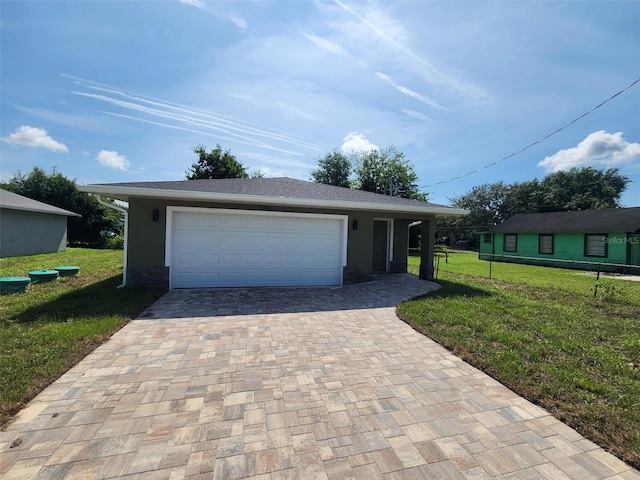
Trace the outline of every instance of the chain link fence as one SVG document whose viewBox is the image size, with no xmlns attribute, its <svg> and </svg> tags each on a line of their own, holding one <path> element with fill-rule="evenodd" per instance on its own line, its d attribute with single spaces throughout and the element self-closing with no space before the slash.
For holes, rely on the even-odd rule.
<svg viewBox="0 0 640 480">
<path fill-rule="evenodd" d="M 640 266 L 544 259 L 539 258 L 497 255 L 466 251 L 438 250 L 435 257 L 435 277 L 453 281 L 457 275 L 467 275 L 497 280 L 502 282 L 537 287 L 556 289 L 580 295 L 589 296 L 609 301 L 617 301 L 636 305 L 640 305 Z"/>
</svg>

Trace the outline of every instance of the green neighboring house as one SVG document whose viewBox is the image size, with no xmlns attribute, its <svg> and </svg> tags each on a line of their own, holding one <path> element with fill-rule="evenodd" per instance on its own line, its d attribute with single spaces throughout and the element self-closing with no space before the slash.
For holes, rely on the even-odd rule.
<svg viewBox="0 0 640 480">
<path fill-rule="evenodd" d="M 479 258 L 483 260 L 491 260 L 541 265 L 549 265 L 572 268 L 640 273 L 640 258 L 640 207 L 626 208 L 528 214 L 517 214 L 488 231 L 479 233 Z"/>
</svg>

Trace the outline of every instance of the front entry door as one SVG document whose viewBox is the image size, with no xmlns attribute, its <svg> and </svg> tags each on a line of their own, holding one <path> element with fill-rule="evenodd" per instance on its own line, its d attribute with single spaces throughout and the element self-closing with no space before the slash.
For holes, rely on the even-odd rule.
<svg viewBox="0 0 640 480">
<path fill-rule="evenodd" d="M 387 272 L 388 268 L 388 228 L 389 222 L 386 220 L 374 220 L 373 237 L 373 253 L 372 264 L 374 272 Z"/>
</svg>

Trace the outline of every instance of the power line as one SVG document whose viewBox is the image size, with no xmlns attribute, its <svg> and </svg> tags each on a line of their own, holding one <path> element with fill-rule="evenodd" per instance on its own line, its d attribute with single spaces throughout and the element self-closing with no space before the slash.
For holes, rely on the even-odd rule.
<svg viewBox="0 0 640 480">
<path fill-rule="evenodd" d="M 594 107 L 572 120 L 568 123 L 561 127 L 515 152 L 508 155 L 496 161 L 490 163 L 479 168 L 461 175 L 439 182 L 421 187 L 422 188 L 427 188 L 444 184 L 469 176 L 496 165 L 525 151 L 526 150 L 542 142 L 572 125 L 606 104 L 632 87 L 636 84 L 640 82 L 640 77 L 638 79 Z"/>
</svg>

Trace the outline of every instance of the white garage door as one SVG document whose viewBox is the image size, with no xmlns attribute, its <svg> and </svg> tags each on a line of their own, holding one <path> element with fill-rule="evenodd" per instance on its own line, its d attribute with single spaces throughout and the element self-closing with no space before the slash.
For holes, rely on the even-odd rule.
<svg viewBox="0 0 640 480">
<path fill-rule="evenodd" d="M 170 269 L 171 288 L 248 286 L 340 285 L 342 281 L 342 270 L 344 254 L 344 240 L 345 216 L 329 215 L 294 214 L 278 212 L 258 212 L 204 209 L 170 209 L 168 231 L 167 258 Z"/>
</svg>

